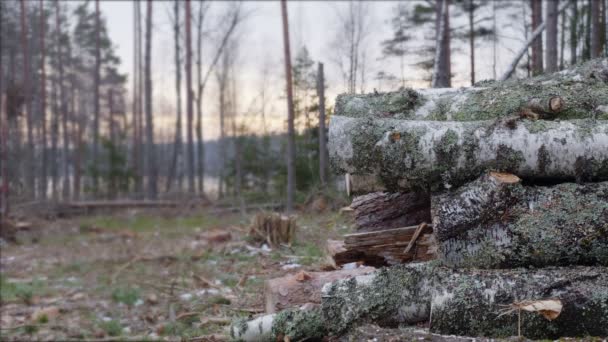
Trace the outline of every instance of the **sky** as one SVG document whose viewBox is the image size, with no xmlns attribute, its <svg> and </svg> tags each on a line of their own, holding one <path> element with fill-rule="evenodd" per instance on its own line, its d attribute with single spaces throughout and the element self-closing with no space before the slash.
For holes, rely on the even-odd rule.
<svg viewBox="0 0 608 342">
<path fill-rule="evenodd" d="M 270 130 L 281 131 L 285 125 L 286 105 L 282 95 L 285 87 L 284 77 L 282 31 L 279 1 L 249 1 L 244 3 L 248 17 L 236 32 L 239 36 L 238 61 L 238 78 L 240 111 L 246 113 L 259 91 L 263 66 L 270 67 L 270 91 L 273 96 L 270 108 Z M 289 1 L 288 5 L 292 59 L 303 45 L 307 47 L 313 60 L 324 63 L 328 88 L 327 100 L 332 105 L 336 95 L 345 90 L 339 68 L 332 58 L 334 51 L 332 46 L 337 30 L 337 19 L 347 2 Z M 153 55 L 154 104 L 157 132 L 161 138 L 170 136 L 174 128 L 174 114 L 175 102 L 173 32 L 169 17 L 173 5 L 173 1 L 153 1 Z M 368 4 L 369 32 L 365 41 L 368 78 L 366 93 L 382 86 L 372 79 L 372 75 L 382 70 L 399 74 L 398 60 L 381 59 L 381 41 L 391 36 L 389 21 L 397 1 L 375 1 Z M 109 34 L 122 60 L 121 71 L 130 76 L 132 72 L 133 60 L 133 5 L 131 1 L 101 1 L 100 8 L 108 23 Z M 498 74 L 505 69 L 514 53 L 523 42 L 523 25 L 518 25 L 508 18 L 499 18 L 497 24 L 501 38 L 497 55 Z M 452 56 L 453 86 L 469 86 L 469 56 L 467 44 L 454 42 Z M 204 95 L 204 135 L 206 139 L 214 139 L 219 135 L 217 101 L 214 81 Z M 491 42 L 479 41 L 476 51 L 477 59 L 477 80 L 493 78 Z M 422 75 L 409 59 L 406 63 L 407 86 L 416 88 L 427 87 L 429 83 L 422 81 Z M 221 1 L 215 1 L 211 3 L 210 22 L 212 27 L 228 4 Z M 466 26 L 466 17 L 452 18 L 452 27 Z M 479 18 L 487 16 L 491 6 L 487 6 L 486 12 L 478 13 Z M 243 121 L 254 124 L 257 119 L 244 117 Z M 216 43 L 205 41 L 203 49 Z M 413 55 L 420 46 L 413 45 Z M 415 39 L 423 39 L 421 31 Z M 198 5 L 193 0 L 193 9 Z M 207 55 L 205 63 L 211 58 Z"/>
</svg>

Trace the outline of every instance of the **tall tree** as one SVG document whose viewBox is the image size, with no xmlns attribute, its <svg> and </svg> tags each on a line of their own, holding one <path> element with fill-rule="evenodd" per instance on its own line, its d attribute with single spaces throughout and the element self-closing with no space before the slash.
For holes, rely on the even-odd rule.
<svg viewBox="0 0 608 342">
<path fill-rule="evenodd" d="M 40 38 L 39 36 L 41 58 L 40 59 L 40 68 L 41 72 L 40 85 L 40 94 L 41 99 L 40 112 L 42 143 L 41 150 L 42 148 L 41 174 L 41 178 L 39 190 L 40 194 L 39 198 L 46 199 L 47 185 L 48 182 L 47 177 L 47 133 L 46 110 L 46 67 L 45 63 L 46 57 L 45 45 L 46 37 L 46 18 L 44 10 L 44 4 L 43 0 L 40 0 L 39 5 L 39 24 Z"/>
<path fill-rule="evenodd" d="M 534 41 L 532 45 L 532 70 L 534 75 L 542 74 L 544 69 L 543 64 L 543 48 L 542 35 L 539 35 Z M 542 16 L 542 0 L 531 0 L 531 5 L 532 27 L 532 31 L 534 31 L 543 23 Z"/>
<path fill-rule="evenodd" d="M 204 89 L 202 69 L 202 55 L 203 27 L 204 17 L 208 7 L 206 2 L 199 2 L 199 7 L 197 25 L 197 59 L 196 63 L 197 67 L 197 76 L 198 90 L 196 98 L 197 105 L 196 110 L 197 121 L 196 125 L 197 141 L 198 142 L 197 149 L 197 158 L 198 191 L 204 198 L 204 162 L 205 158 L 203 136 L 202 98 Z"/>
<path fill-rule="evenodd" d="M 411 39 L 411 35 L 409 33 L 412 28 L 410 24 L 410 15 L 407 6 L 405 2 L 400 2 L 393 8 L 394 14 L 390 21 L 394 35 L 389 39 L 382 41 L 381 44 L 383 48 L 382 53 L 384 57 L 394 57 L 399 59 L 400 81 L 401 87 L 405 87 L 405 57 L 408 52 L 406 44 Z"/>
<path fill-rule="evenodd" d="M 327 159 L 328 155 L 326 143 L 326 128 L 325 123 L 326 119 L 325 110 L 325 93 L 324 70 L 324 64 L 319 62 L 318 64 L 317 83 L 317 92 L 319 100 L 319 170 L 319 174 L 321 185 L 324 188 L 327 182 Z"/>
<path fill-rule="evenodd" d="M 601 16 L 602 18 L 601 9 L 600 0 L 591 0 L 591 49 L 590 54 L 591 58 L 597 58 L 601 55 L 602 51 L 602 46 L 601 35 L 602 27 Z"/>
<path fill-rule="evenodd" d="M 363 80 L 359 76 L 364 68 L 364 42 L 369 32 L 370 10 L 368 3 L 350 0 L 346 5 L 345 11 L 339 12 L 337 17 L 339 26 L 333 45 L 336 49 L 334 56 L 334 61 L 340 68 L 346 84 L 346 88 L 349 93 L 355 93 L 357 88 L 364 88 Z"/>
<path fill-rule="evenodd" d="M 64 200 L 68 200 L 70 191 L 68 155 L 69 151 L 69 134 L 67 125 L 68 121 L 68 117 L 66 91 L 64 81 L 64 66 L 63 61 L 64 61 L 62 49 L 65 42 L 63 38 L 63 32 L 61 20 L 61 7 L 58 0 L 56 3 L 56 27 L 59 37 L 57 52 L 59 57 L 57 61 L 58 65 L 58 77 L 59 97 L 60 105 L 59 105 L 61 116 L 61 127 L 63 138 L 63 157 L 62 196 Z"/>
<path fill-rule="evenodd" d="M 545 57 L 546 63 L 546 72 L 553 72 L 557 71 L 558 53 L 558 1 L 548 1 L 547 4 L 547 12 L 546 45 Z"/>
<path fill-rule="evenodd" d="M 146 127 L 147 162 L 147 173 L 148 177 L 147 194 L 149 198 L 154 199 L 157 197 L 157 178 L 158 172 L 156 162 L 156 149 L 154 143 L 154 131 L 152 99 L 151 58 L 152 47 L 151 43 L 152 39 L 152 17 L 153 9 L 152 0 L 148 0 L 147 3 L 146 28 L 145 49 L 145 105 Z"/>
<path fill-rule="evenodd" d="M 570 62 L 573 66 L 577 61 L 577 52 L 578 34 L 577 30 L 578 24 L 578 7 L 577 0 L 568 0 L 571 2 L 572 12 L 570 22 L 570 38 L 569 36 L 570 44 Z"/>
<path fill-rule="evenodd" d="M 29 50 L 28 31 L 26 15 L 26 4 L 25 0 L 21 0 L 21 40 L 23 56 L 23 88 L 25 100 L 27 131 L 27 147 L 26 151 L 25 180 L 25 190 L 28 197 L 33 198 L 35 194 L 34 189 L 34 148 L 32 104 L 32 88 L 30 84 L 30 59 Z"/>
<path fill-rule="evenodd" d="M 436 0 L 436 45 L 434 65 L 432 81 L 432 87 L 437 88 L 451 87 L 451 64 L 450 41 L 449 8 L 449 0 Z"/>
<path fill-rule="evenodd" d="M 174 41 L 175 67 L 176 107 L 176 121 L 174 141 L 174 149 L 168 174 L 167 187 L 167 191 L 169 191 L 175 178 L 177 171 L 177 165 L 180 158 L 182 147 L 182 109 L 181 104 L 182 100 L 181 95 L 181 69 L 180 38 L 180 28 L 179 2 L 178 0 L 174 0 Z M 177 185 L 182 185 L 179 181 Z M 189 3 L 185 5 L 189 7 Z M 181 186 L 177 187 L 181 190 Z"/>
<path fill-rule="evenodd" d="M 94 107 L 93 130 L 93 153 L 92 157 L 93 175 L 93 192 L 96 193 L 99 191 L 99 181 L 97 167 L 98 169 L 99 158 L 98 160 L 99 152 L 99 134 L 100 106 L 100 90 L 101 56 L 101 22 L 99 6 L 99 0 L 95 0 L 95 21 L 96 25 L 95 54 L 94 85 Z"/>
<path fill-rule="evenodd" d="M 191 5 L 190 0 L 186 0 L 185 5 L 186 6 L 185 13 L 185 45 L 186 55 L 185 59 L 186 93 L 187 123 L 187 159 L 188 181 L 188 190 L 190 194 L 195 194 L 195 181 L 194 158 L 193 126 L 192 77 L 192 50 L 191 27 Z"/>
<path fill-rule="evenodd" d="M 287 156 L 287 194 L 286 209 L 289 214 L 294 210 L 295 186 L 295 135 L 294 118 L 293 95 L 293 89 L 292 74 L 289 31 L 287 5 L 286 0 L 281 0 L 281 6 L 283 33 L 284 57 L 286 83 L 287 103 L 288 115 L 287 122 L 288 128 L 287 137 L 288 141 Z M 353 93 L 355 87 L 351 88 L 352 83 L 348 86 Z"/>
<path fill-rule="evenodd" d="M 142 179 L 141 172 L 142 170 L 140 161 L 141 157 L 141 93 L 140 89 L 141 79 L 141 68 L 140 64 L 141 56 L 141 22 L 140 15 L 141 9 L 139 1 L 134 1 L 134 44 L 133 77 L 133 103 L 132 114 L 133 146 L 132 167 L 134 174 L 135 191 L 137 198 L 142 192 Z"/>
</svg>

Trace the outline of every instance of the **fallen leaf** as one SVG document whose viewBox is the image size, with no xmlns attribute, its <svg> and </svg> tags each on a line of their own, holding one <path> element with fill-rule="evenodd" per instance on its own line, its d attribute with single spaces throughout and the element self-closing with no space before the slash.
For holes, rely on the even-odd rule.
<svg viewBox="0 0 608 342">
<path fill-rule="evenodd" d="M 560 314 L 563 307 L 562 302 L 558 299 L 548 299 L 550 300 L 527 301 L 520 302 L 513 304 L 519 309 L 530 312 L 537 312 L 547 319 L 552 320 L 556 319 Z"/>
<path fill-rule="evenodd" d="M 59 308 L 55 306 L 51 306 L 51 307 L 42 308 L 37 310 L 32 314 L 31 319 L 32 321 L 36 322 L 40 322 L 41 320 L 45 320 L 49 321 L 53 320 L 57 317 L 59 316 Z"/>
<path fill-rule="evenodd" d="M 154 294 L 152 293 L 147 296 L 146 300 L 149 304 L 153 304 L 153 305 L 158 303 L 158 297 Z"/>
<path fill-rule="evenodd" d="M 303 282 L 308 280 L 312 278 L 310 274 L 309 274 L 304 271 L 302 271 L 297 274 L 296 273 L 295 279 L 300 282 Z"/>
</svg>

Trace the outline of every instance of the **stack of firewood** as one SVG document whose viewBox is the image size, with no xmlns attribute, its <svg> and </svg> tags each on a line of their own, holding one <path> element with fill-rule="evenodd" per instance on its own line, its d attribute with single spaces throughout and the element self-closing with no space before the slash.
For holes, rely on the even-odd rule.
<svg viewBox="0 0 608 342">
<path fill-rule="evenodd" d="M 344 241 L 330 241 L 327 247 L 337 266 L 354 262 L 374 266 L 393 265 L 359 274 L 324 284 L 315 305 L 283 307 L 284 311 L 235 324 L 231 331 L 235 338 L 250 340 L 286 338 L 293 340 L 340 336 L 358 324 L 371 322 L 386 326 L 425 324 L 433 333 L 486 337 L 521 335 L 531 338 L 553 339 L 565 336 L 608 336 L 608 59 L 598 59 L 565 71 L 524 80 L 485 83 L 484 87 L 453 89 L 401 90 L 393 93 L 339 96 L 329 129 L 329 158 L 335 171 L 348 174 L 348 191 L 356 196 L 351 204 L 358 232 L 344 236 Z M 306 283 L 320 275 L 300 274 L 292 283 Z"/>
</svg>

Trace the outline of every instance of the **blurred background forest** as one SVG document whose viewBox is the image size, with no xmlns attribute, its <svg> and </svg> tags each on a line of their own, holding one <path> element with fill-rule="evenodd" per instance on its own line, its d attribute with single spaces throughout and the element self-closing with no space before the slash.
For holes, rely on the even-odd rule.
<svg viewBox="0 0 608 342">
<path fill-rule="evenodd" d="M 0 2 L 1 41 L 2 147 L 3 205 L 47 200 L 62 201 L 114 199 L 206 199 L 226 201 L 242 207 L 250 203 L 282 202 L 288 192 L 288 203 L 303 203 L 317 192 L 333 193 L 343 188 L 343 178 L 330 174 L 326 155 L 325 132 L 337 93 L 385 92 L 402 88 L 469 86 L 507 73 L 519 49 L 526 47 L 513 77 L 523 77 L 564 68 L 608 53 L 606 0 L 492 1 L 484 0 L 288 2 L 288 26 L 291 55 L 287 68 L 292 73 L 294 132 L 294 150 L 287 141 L 289 128 L 280 2 L 191 1 L 25 1 L 9 0 Z M 525 43 L 543 26 L 531 45 Z M 287 160 L 293 160 L 294 169 L 288 172 Z"/>
</svg>

